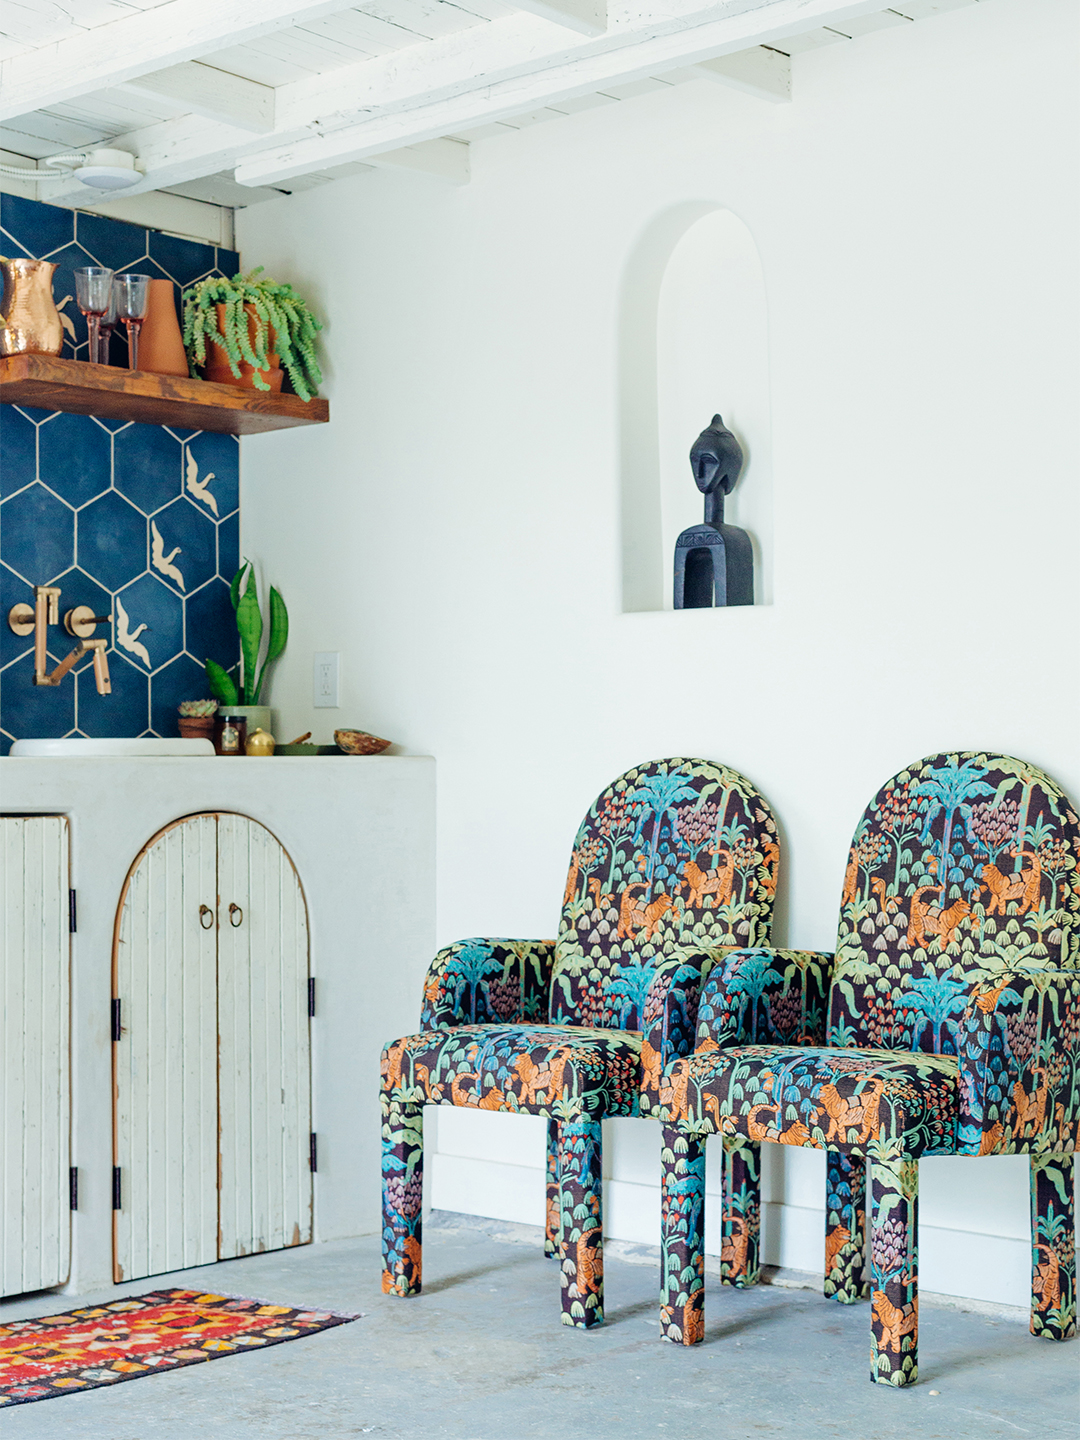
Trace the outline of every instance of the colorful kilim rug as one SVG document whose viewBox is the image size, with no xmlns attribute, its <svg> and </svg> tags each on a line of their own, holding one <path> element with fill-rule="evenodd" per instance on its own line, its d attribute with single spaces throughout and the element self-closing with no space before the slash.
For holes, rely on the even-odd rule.
<svg viewBox="0 0 1080 1440">
<path fill-rule="evenodd" d="M 49 1398 L 111 1384 L 289 1341 L 360 1318 L 354 1314 L 299 1309 L 194 1290 L 168 1289 L 69 1312 L 0 1325 L 0 1407 Z"/>
</svg>

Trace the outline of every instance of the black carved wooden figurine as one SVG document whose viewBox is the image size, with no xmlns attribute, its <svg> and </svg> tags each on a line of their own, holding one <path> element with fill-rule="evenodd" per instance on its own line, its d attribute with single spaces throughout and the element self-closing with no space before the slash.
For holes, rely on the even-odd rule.
<svg viewBox="0 0 1080 1440">
<path fill-rule="evenodd" d="M 750 539 L 745 530 L 724 523 L 724 497 L 736 484 L 743 462 L 743 452 L 735 436 L 724 426 L 721 415 L 714 415 L 709 427 L 701 433 L 691 449 L 690 459 L 696 484 L 705 497 L 704 521 L 681 532 L 676 542 L 674 566 L 674 609 L 753 604 L 753 557 Z"/>
</svg>

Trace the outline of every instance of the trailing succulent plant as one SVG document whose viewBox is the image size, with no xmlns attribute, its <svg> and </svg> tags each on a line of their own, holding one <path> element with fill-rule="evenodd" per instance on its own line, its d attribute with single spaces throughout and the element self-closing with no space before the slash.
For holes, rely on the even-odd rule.
<svg viewBox="0 0 1080 1440">
<path fill-rule="evenodd" d="M 266 652 L 260 667 L 259 656 L 264 629 L 264 624 L 257 593 L 254 567 L 246 558 L 230 585 L 230 597 L 235 612 L 241 650 L 241 661 L 229 671 L 208 657 L 204 665 L 212 694 L 223 705 L 257 705 L 268 666 L 279 657 L 285 647 L 288 634 L 288 612 L 283 598 L 273 586 L 269 592 L 269 631 Z"/>
<path fill-rule="evenodd" d="M 255 368 L 254 385 L 265 392 L 271 388 L 259 373 L 270 368 L 268 355 L 276 351 L 297 395 L 307 402 L 322 382 L 322 376 L 314 351 L 315 334 L 322 326 L 290 284 L 280 284 L 269 278 L 260 278 L 262 266 L 245 274 L 239 272 L 231 279 L 215 275 L 196 282 L 184 291 L 183 336 L 192 375 L 207 363 L 207 342 L 222 351 L 234 376 L 239 377 L 242 361 Z M 225 305 L 223 324 L 219 327 L 217 304 Z M 250 327 L 247 306 L 251 306 L 256 322 Z"/>
</svg>

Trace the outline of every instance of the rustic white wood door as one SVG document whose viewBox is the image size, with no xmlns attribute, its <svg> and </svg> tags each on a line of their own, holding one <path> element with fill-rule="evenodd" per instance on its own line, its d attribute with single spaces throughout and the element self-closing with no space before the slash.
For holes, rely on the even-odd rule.
<svg viewBox="0 0 1080 1440">
<path fill-rule="evenodd" d="M 155 837 L 135 860 L 119 906 L 114 958 L 113 1043 L 115 1073 L 114 1274 L 118 1281 L 211 1262 L 217 1258 L 217 1035 L 216 1012 L 217 830 L 215 816 L 202 814 L 177 823 Z"/>
<path fill-rule="evenodd" d="M 241 815 L 223 814 L 218 817 L 220 909 L 218 961 L 218 1005 L 220 1046 L 219 1101 L 221 1175 L 219 1253 L 222 1258 L 306 1243 L 312 1238 L 308 989 L 308 934 L 305 901 L 290 859 L 276 838 L 263 826 Z"/>
<path fill-rule="evenodd" d="M 70 1145 L 70 1028 L 69 838 L 67 820 L 59 815 L 0 818 L 0 1031 L 3 1089 L 0 1140 L 0 1294 L 9 1295 L 55 1286 L 68 1279 L 70 1257 L 69 1149 Z"/>
<path fill-rule="evenodd" d="M 114 1006 L 119 1002 L 119 1030 L 114 1032 L 116 1099 L 114 1201 L 116 1279 L 132 1279 L 260 1250 L 305 1243 L 311 1239 L 310 1090 L 307 917 L 302 891 L 287 854 L 268 829 L 245 817 L 223 813 L 190 816 L 155 836 L 133 864 L 121 901 L 116 928 Z"/>
</svg>

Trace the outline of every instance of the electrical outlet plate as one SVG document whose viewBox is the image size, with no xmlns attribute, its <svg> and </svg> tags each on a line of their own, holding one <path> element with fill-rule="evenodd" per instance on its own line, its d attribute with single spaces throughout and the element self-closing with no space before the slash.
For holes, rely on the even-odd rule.
<svg viewBox="0 0 1080 1440">
<path fill-rule="evenodd" d="M 315 652 L 313 676 L 313 702 L 315 708 L 339 708 L 339 652 Z"/>
</svg>

